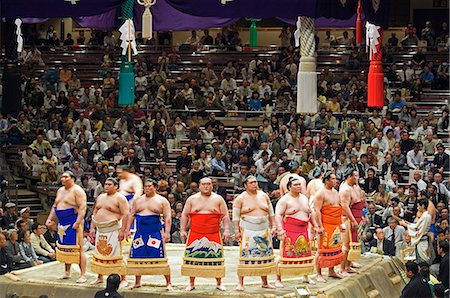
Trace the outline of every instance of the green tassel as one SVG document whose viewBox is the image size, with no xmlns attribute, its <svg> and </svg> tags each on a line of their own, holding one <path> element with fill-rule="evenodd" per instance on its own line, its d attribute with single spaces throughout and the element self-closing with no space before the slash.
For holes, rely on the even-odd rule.
<svg viewBox="0 0 450 298">
<path fill-rule="evenodd" d="M 246 20 L 251 22 L 251 25 L 249 30 L 250 34 L 250 47 L 252 48 L 256 48 L 257 46 L 257 31 L 256 22 L 262 21 L 260 20 L 262 19 L 254 18 L 245 18 Z"/>
</svg>

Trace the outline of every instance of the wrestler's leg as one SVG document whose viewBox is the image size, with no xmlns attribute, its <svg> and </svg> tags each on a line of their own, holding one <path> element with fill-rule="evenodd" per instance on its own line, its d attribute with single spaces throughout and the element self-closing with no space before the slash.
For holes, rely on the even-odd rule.
<svg viewBox="0 0 450 298">
<path fill-rule="evenodd" d="M 121 279 L 120 288 L 123 288 L 121 289 L 128 287 L 128 283 L 129 284 L 127 280 L 126 279 L 126 275 L 121 275 Z"/>
<path fill-rule="evenodd" d="M 189 284 L 190 285 L 186 286 L 185 291 L 191 291 L 195 289 L 195 277 L 192 277 L 191 275 L 190 279 Z"/>
<path fill-rule="evenodd" d="M 237 291 L 243 291 L 244 289 L 244 276 L 238 276 L 238 286 L 236 288 Z"/>
<path fill-rule="evenodd" d="M 166 290 L 170 291 L 174 289 L 173 288 L 171 282 L 171 276 L 170 274 L 168 275 L 164 275 L 166 282 Z"/>
<path fill-rule="evenodd" d="M 83 252 L 82 250 L 83 244 L 83 227 L 81 224 L 77 231 L 76 235 L 77 239 L 77 244 L 79 245 L 80 249 L 80 265 L 79 263 L 80 271 L 80 277 L 77 281 L 77 283 L 85 283 L 87 280 L 86 272 L 87 260 L 86 256 Z"/>
<path fill-rule="evenodd" d="M 275 289 L 275 286 L 272 285 L 268 283 L 268 281 L 267 276 L 261 276 L 262 284 L 262 288 L 271 289 Z"/>
<path fill-rule="evenodd" d="M 140 275 L 136 275 L 135 278 L 135 283 L 132 288 L 132 289 L 136 288 L 140 288 L 141 286 L 141 277 Z"/>
<path fill-rule="evenodd" d="M 221 285 L 221 280 L 223 279 L 219 278 L 216 278 L 216 289 L 220 290 L 221 291 L 226 291 L 226 290 L 225 286 Z"/>
<path fill-rule="evenodd" d="M 65 264 L 65 271 L 62 275 L 57 278 L 58 279 L 69 279 L 71 275 L 70 273 L 71 269 L 71 264 Z"/>
<path fill-rule="evenodd" d="M 306 283 L 312 284 L 316 284 L 316 282 L 312 279 L 310 279 L 308 275 L 304 275 L 303 278 L 303 282 Z"/>
<path fill-rule="evenodd" d="M 277 275 L 277 278 L 275 282 L 275 287 L 278 288 L 283 288 L 284 286 L 281 279 L 281 275 Z"/>
<path fill-rule="evenodd" d="M 103 276 L 102 274 L 98 274 L 97 278 L 96 279 L 89 284 L 94 285 L 98 284 L 103 283 Z"/>
<path fill-rule="evenodd" d="M 334 267 L 330 267 L 329 270 L 329 277 L 341 279 L 345 276 L 350 276 L 348 275 L 350 274 L 346 273 L 347 275 L 342 274 L 346 271 L 340 273 L 339 275 L 334 269 Z"/>
<path fill-rule="evenodd" d="M 321 269 L 318 264 L 319 264 L 319 251 L 317 251 L 317 252 L 315 255 L 315 266 L 317 274 L 316 278 L 317 282 L 322 283 L 326 283 L 326 281 L 323 277 L 322 274 Z M 321 242 L 322 244 L 322 239 L 320 234 L 318 234 L 318 240 L 317 238 L 318 244 L 319 244 L 317 249 L 319 250 L 320 244 Z"/>
</svg>

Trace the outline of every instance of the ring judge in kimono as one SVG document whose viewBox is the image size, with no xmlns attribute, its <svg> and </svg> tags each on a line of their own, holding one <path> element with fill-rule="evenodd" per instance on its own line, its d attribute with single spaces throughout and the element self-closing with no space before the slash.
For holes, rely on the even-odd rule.
<svg viewBox="0 0 450 298">
<path fill-rule="evenodd" d="M 308 225 L 310 221 L 314 222 L 312 217 L 308 199 L 305 195 L 301 194 L 302 183 L 297 177 L 290 177 L 287 186 L 288 192 L 278 200 L 275 211 L 275 221 L 277 225 L 277 233 L 278 237 L 281 242 L 280 249 L 280 258 L 277 268 L 277 280 L 275 284 L 277 288 L 283 287 L 281 276 L 294 276 L 303 275 L 308 282 L 315 283 L 311 280 L 309 280 L 308 275 L 313 273 L 314 269 L 314 256 L 312 256 L 308 232 Z"/>
</svg>

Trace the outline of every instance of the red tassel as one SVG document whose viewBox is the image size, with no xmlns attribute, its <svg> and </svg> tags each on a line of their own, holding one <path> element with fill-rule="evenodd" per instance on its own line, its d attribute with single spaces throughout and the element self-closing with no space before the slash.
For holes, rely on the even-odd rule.
<svg viewBox="0 0 450 298">
<path fill-rule="evenodd" d="M 357 45 L 361 45 L 362 44 L 363 36 L 363 30 L 361 16 L 361 10 L 362 12 L 361 4 L 361 0 L 359 0 L 358 3 L 357 11 L 356 26 L 356 43 Z"/>
<path fill-rule="evenodd" d="M 368 77 L 368 107 L 373 107 L 380 108 L 384 106 L 384 78 L 382 62 L 382 35 L 383 31 L 380 27 L 379 32 L 380 36 L 378 45 L 376 46 L 377 52 L 372 54 L 372 58 L 370 62 L 369 72 Z"/>
</svg>

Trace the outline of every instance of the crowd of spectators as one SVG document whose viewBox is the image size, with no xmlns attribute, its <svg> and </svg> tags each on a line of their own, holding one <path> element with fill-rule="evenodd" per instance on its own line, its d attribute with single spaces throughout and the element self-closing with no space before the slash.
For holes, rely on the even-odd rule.
<svg viewBox="0 0 450 298">
<path fill-rule="evenodd" d="M 439 263 L 439 241 L 448 240 L 448 200 L 450 195 L 449 162 L 449 148 L 444 146 L 448 139 L 439 139 L 438 134 L 449 129 L 448 108 L 442 110 L 438 120 L 431 111 L 426 117 L 419 117 L 415 105 L 409 102 L 419 99 L 424 88 L 445 88 L 448 84 L 448 61 L 426 61 L 426 55 L 419 49 L 410 62 L 391 63 L 384 74 L 387 83 L 385 108 L 379 110 L 367 108 L 367 84 L 360 53 L 354 47 L 343 73 L 326 68 L 318 75 L 318 92 L 321 103 L 320 112 L 314 115 L 296 112 L 296 79 L 299 55 L 290 45 L 269 58 L 261 58 L 256 54 L 250 62 L 229 61 L 220 72 L 208 61 L 198 76 L 179 85 L 169 78 L 170 71 L 177 68 L 178 54 L 162 52 L 155 64 L 139 56 L 134 63 L 136 96 L 134 106 L 118 107 L 118 82 L 110 70 L 113 60 L 113 51 L 106 48 L 102 60 L 101 70 L 102 82 L 83 88 L 75 70 L 65 66 L 58 70 L 48 67 L 41 78 L 36 78 L 31 71 L 22 75 L 23 107 L 18 115 L 0 115 L 0 140 L 3 144 L 28 145 L 21 154 L 23 175 L 34 178 L 47 187 L 57 187 L 62 170 L 71 170 L 77 178 L 77 183 L 85 189 L 90 208 L 102 192 L 104 180 L 115 175 L 115 165 L 127 164 L 136 175 L 158 181 L 158 193 L 168 199 L 172 207 L 172 242 L 180 242 L 178 230 L 184 201 L 198 190 L 198 181 L 205 176 L 213 176 L 214 191 L 223 196 L 229 204 L 244 188 L 243 181 L 248 174 L 256 175 L 261 189 L 269 194 L 274 205 L 280 196 L 277 184 L 285 173 L 294 170 L 309 181 L 328 169 L 334 169 L 340 182 L 348 166 L 357 169 L 367 202 L 364 232 L 364 251 L 370 251 L 372 246 L 385 254 L 394 255 L 410 244 L 407 234 L 391 215 L 413 221 L 417 211 L 417 200 L 428 197 L 436 207 L 437 238 L 434 242 L 435 263 Z M 15 207 L 7 204 L 1 222 L 8 239 L 7 252 L 18 266 L 29 266 L 54 260 L 55 227 L 50 227 L 43 236 L 43 226 L 28 223 L 29 209 L 20 210 L 21 219 L 17 217 Z M 260 122 L 258 127 L 233 126 L 225 116 L 243 116 Z M 215 41 L 206 30 L 201 38 L 193 32 L 187 45 L 196 46 L 208 44 Z M 29 69 L 44 62 L 37 48 L 32 48 Z M 103 40 L 105 46 L 114 46 L 113 34 L 108 33 Z M 224 46 L 238 46 L 239 33 L 233 32 L 235 41 Z M 287 33 L 283 31 L 279 38 L 287 44 Z M 394 90 L 391 83 L 397 83 L 399 87 Z"/>
</svg>

